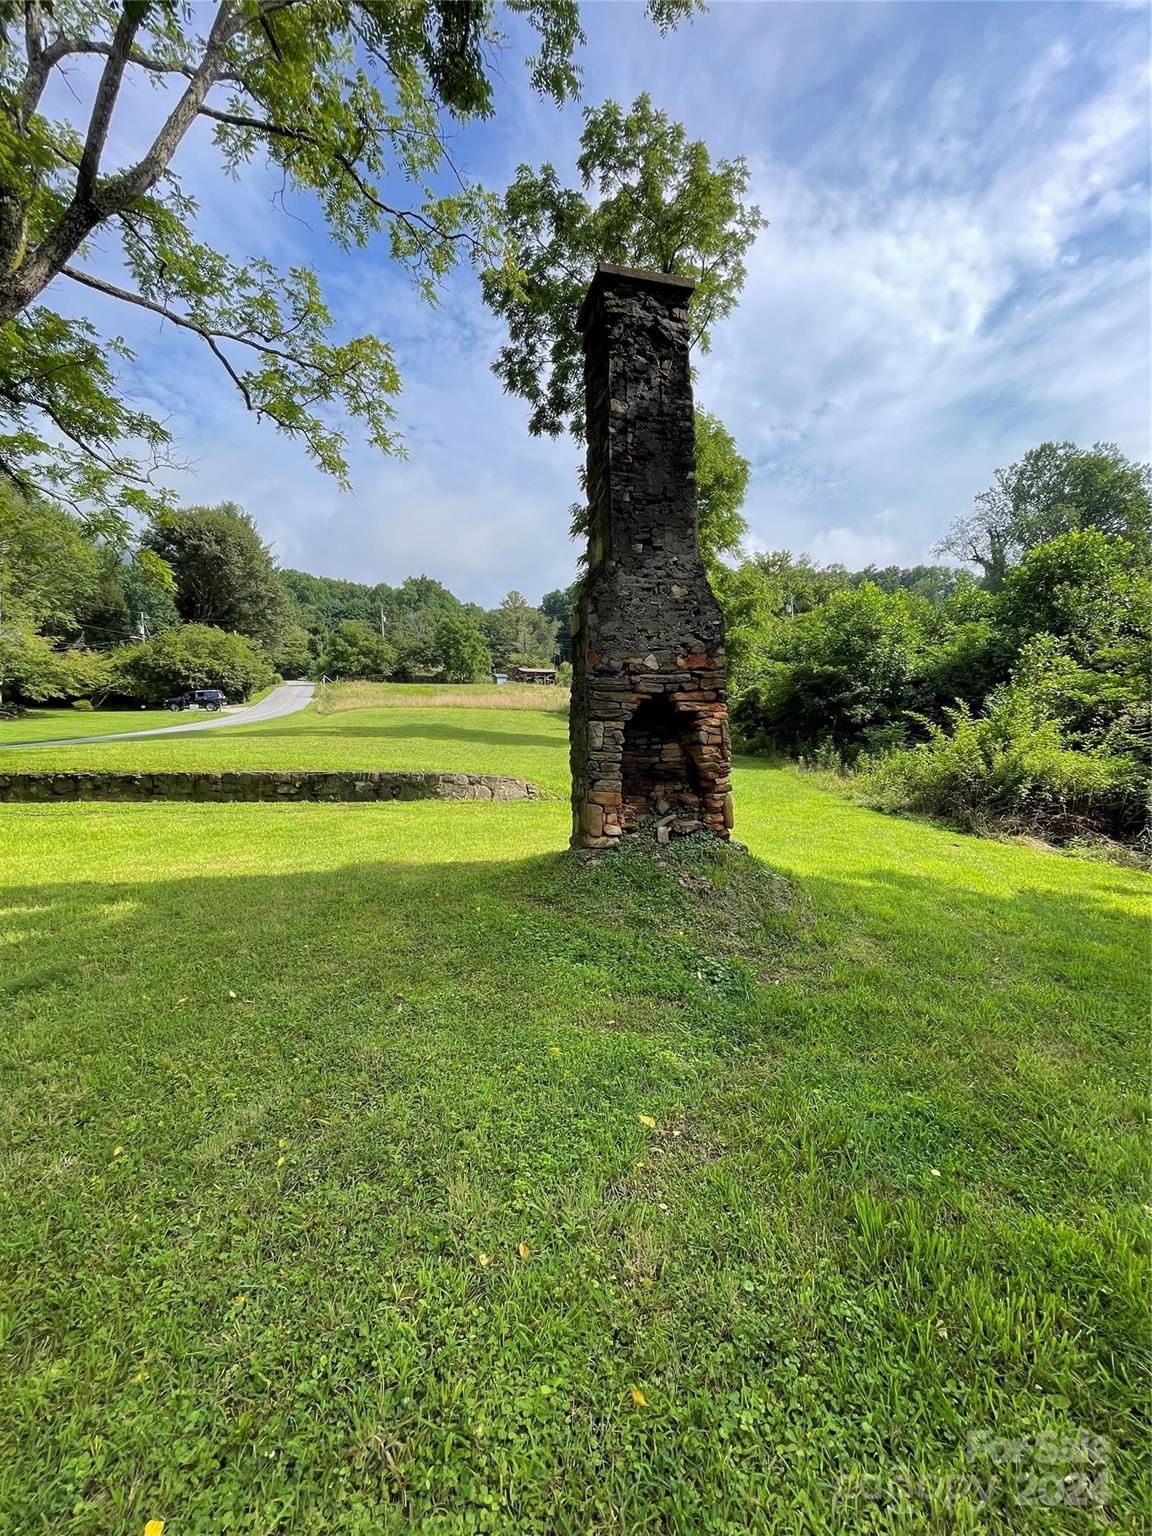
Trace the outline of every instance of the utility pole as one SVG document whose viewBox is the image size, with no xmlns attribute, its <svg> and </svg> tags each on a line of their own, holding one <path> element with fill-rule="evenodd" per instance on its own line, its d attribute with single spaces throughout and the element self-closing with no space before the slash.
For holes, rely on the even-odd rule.
<svg viewBox="0 0 1152 1536">
<path fill-rule="evenodd" d="M 145 613 L 142 609 L 138 614 L 138 632 L 139 638 L 143 641 L 147 641 L 148 638 Z"/>
<path fill-rule="evenodd" d="M 379 607 L 380 628 L 380 632 L 382 640 L 385 638 L 385 616 L 384 607 L 381 603 Z"/>
</svg>

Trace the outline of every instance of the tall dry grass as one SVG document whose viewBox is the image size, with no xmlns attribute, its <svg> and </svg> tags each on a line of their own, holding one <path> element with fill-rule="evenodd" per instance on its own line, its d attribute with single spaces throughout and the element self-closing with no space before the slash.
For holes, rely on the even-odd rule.
<svg viewBox="0 0 1152 1536">
<path fill-rule="evenodd" d="M 560 686 L 474 684 L 470 685 L 400 684 L 353 681 L 319 686 L 316 695 L 316 710 L 323 716 L 351 710 L 399 707 L 531 710 L 566 713 L 569 707 L 570 691 Z"/>
</svg>

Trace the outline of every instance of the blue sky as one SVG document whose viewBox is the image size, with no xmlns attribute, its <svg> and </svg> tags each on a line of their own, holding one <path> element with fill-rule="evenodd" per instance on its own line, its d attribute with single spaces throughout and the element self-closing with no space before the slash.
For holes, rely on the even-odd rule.
<svg viewBox="0 0 1152 1536">
<path fill-rule="evenodd" d="M 1001 466 L 1044 439 L 1114 440 L 1132 457 L 1149 458 L 1149 9 L 1145 6 L 1010 3 L 780 4 L 727 0 L 662 40 L 637 4 L 599 0 L 585 8 L 584 101 L 630 100 L 643 90 L 719 155 L 747 156 L 756 200 L 770 222 L 752 253 L 743 301 L 699 363 L 697 400 L 721 416 L 754 466 L 746 511 L 752 549 L 787 548 L 854 565 L 918 562 Z M 250 420 L 195 342 L 138 316 L 101 311 L 97 318 L 126 335 L 139 353 L 128 384 L 166 415 L 193 470 L 177 483 L 184 501 L 238 500 L 253 513 L 284 564 L 371 582 L 425 573 L 488 605 L 514 586 L 533 598 L 573 578 L 576 552 L 567 537 L 567 508 L 577 495 L 575 445 L 528 438 L 525 407 L 503 395 L 489 365 L 502 338 L 467 271 L 453 278 L 437 311 L 426 309 L 380 247 L 347 256 L 325 245 L 307 207 L 290 219 L 271 209 L 272 179 L 258 166 L 238 185 L 216 178 L 206 132 L 176 162 L 201 203 L 203 232 L 235 250 L 316 262 L 344 331 L 374 330 L 394 344 L 405 385 L 397 407 L 410 458 L 383 459 L 351 429 L 354 494 L 346 495 L 311 467 L 303 450 Z M 496 118 L 457 137 L 457 158 L 486 184 L 502 189 L 520 162 L 549 160 L 571 177 L 581 113 L 532 98 L 519 63 L 524 37 L 514 28 L 500 70 Z"/>
</svg>

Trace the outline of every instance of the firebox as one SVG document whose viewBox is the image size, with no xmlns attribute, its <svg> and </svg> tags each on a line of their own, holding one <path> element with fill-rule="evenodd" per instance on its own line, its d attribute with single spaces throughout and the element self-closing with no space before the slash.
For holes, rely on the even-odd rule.
<svg viewBox="0 0 1152 1536">
<path fill-rule="evenodd" d="M 647 826 L 660 841 L 704 829 L 727 839 L 732 825 L 723 620 L 699 554 L 695 491 L 694 417 L 689 358 L 688 301 L 694 285 L 690 279 L 600 264 L 577 320 L 584 339 L 588 459 L 589 539 L 587 569 L 573 618 L 573 679 L 570 722 L 574 848 L 606 848 Z"/>
</svg>

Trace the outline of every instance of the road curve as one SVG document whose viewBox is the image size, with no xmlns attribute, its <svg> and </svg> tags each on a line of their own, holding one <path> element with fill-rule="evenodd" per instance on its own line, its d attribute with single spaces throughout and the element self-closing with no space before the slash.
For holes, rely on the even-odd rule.
<svg viewBox="0 0 1152 1536">
<path fill-rule="evenodd" d="M 264 722 L 295 713 L 305 708 L 312 700 L 315 684 L 311 682 L 288 682 L 277 687 L 263 699 L 253 705 L 226 715 L 216 715 L 186 724 L 113 734 L 13 743 L 0 746 L 0 750 L 17 750 L 29 748 L 65 746 L 144 738 Z"/>
</svg>

